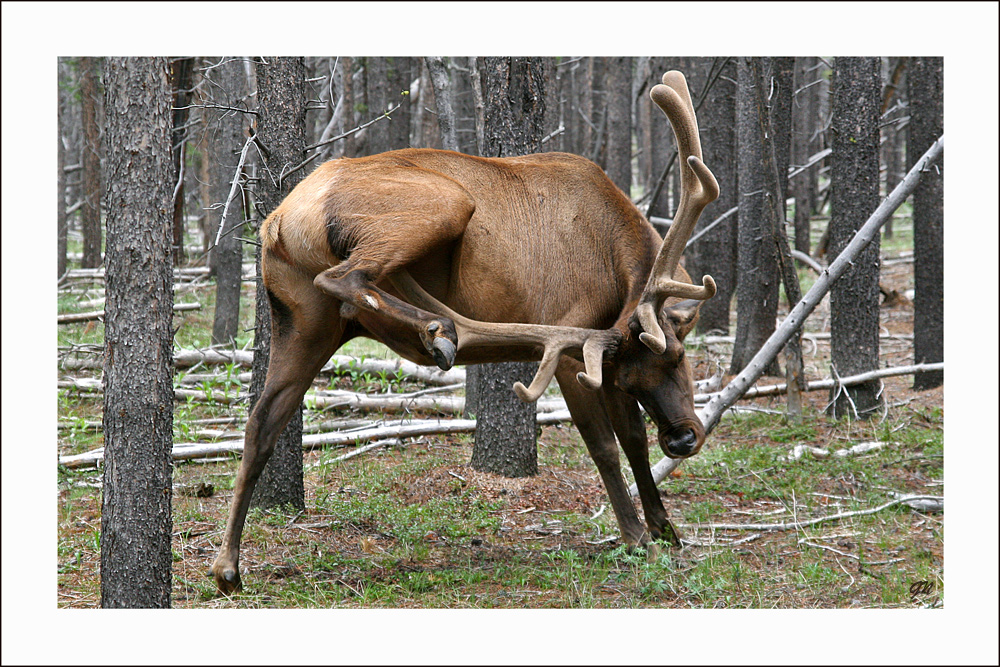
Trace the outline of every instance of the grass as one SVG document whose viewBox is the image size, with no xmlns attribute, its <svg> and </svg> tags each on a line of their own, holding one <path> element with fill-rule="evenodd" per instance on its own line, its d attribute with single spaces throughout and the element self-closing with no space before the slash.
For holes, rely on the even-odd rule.
<svg viewBox="0 0 1000 667">
<path fill-rule="evenodd" d="M 821 411 L 825 397 L 811 394 L 801 420 L 764 412 L 724 419 L 699 455 L 685 463 L 662 487 L 665 505 L 693 545 L 680 549 L 629 550 L 617 540 L 618 527 L 602 484 L 575 428 L 568 425 L 540 429 L 538 477 L 508 481 L 469 469 L 472 444 L 470 436 L 429 437 L 335 463 L 341 449 L 307 452 L 306 511 L 256 510 L 249 515 L 243 541 L 244 593 L 231 598 L 219 597 L 205 573 L 217 551 L 232 494 L 237 456 L 210 463 L 179 463 L 174 470 L 174 484 L 212 484 L 216 493 L 210 498 L 174 494 L 174 606 L 181 608 L 714 608 L 790 608 L 919 607 L 943 601 L 944 517 L 897 506 L 876 514 L 777 532 L 721 530 L 711 524 L 777 523 L 873 508 L 890 500 L 890 493 L 943 493 L 944 413 L 939 401 L 913 400 L 900 383 L 889 390 L 909 397 L 878 422 L 832 421 Z M 99 597 L 101 473 L 59 470 L 57 573 L 60 607 L 96 607 Z M 60 454 L 79 453 L 103 445 L 103 435 L 86 424 L 101 421 L 100 395 L 61 389 L 57 394 Z M 215 293 L 210 284 L 177 301 L 199 300 L 204 308 L 176 316 L 178 346 L 207 346 Z M 175 440 L 191 441 L 201 418 L 241 415 L 244 409 L 186 401 L 175 403 Z M 329 385 L 371 392 L 408 390 L 403 377 L 346 370 Z M 875 439 L 887 446 L 857 457 L 787 460 L 787 453 L 798 443 L 835 450 Z M 102 344 L 103 324 L 60 326 L 60 345 Z M 229 366 L 201 388 L 222 394 L 242 391 L 238 367 Z M 356 338 L 339 353 L 382 359 L 392 354 L 380 343 Z M 250 342 L 254 300 L 246 285 L 238 346 Z M 883 250 L 891 254 L 907 248 L 907 224 L 897 224 L 894 238 Z M 80 299 L 60 297 L 60 312 L 72 311 Z M 928 581 L 932 592 L 913 596 L 911 586 Z M 758 405 L 774 408 L 782 399 L 760 399 Z M 327 411 L 310 419 L 333 419 L 341 411 Z M 708 349 L 691 349 L 692 357 L 707 357 Z M 98 370 L 73 375 L 99 377 Z"/>
</svg>

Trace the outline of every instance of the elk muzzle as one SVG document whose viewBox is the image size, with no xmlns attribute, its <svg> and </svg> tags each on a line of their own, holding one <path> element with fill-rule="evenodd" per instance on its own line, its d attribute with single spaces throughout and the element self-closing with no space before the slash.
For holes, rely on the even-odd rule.
<svg viewBox="0 0 1000 667">
<path fill-rule="evenodd" d="M 705 438 L 703 425 L 687 420 L 683 423 L 660 428 L 658 440 L 661 448 L 665 455 L 672 459 L 683 459 L 694 455 L 700 450 Z"/>
</svg>

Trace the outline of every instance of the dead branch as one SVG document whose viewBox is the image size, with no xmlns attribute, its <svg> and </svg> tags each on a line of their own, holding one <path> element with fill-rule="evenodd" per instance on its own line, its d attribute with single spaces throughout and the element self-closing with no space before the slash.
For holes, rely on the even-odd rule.
<svg viewBox="0 0 1000 667">
<path fill-rule="evenodd" d="M 328 446 L 343 446 L 387 438 L 403 438 L 430 435 L 453 434 L 474 432 L 476 420 L 455 419 L 451 420 L 412 420 L 400 425 L 374 427 L 346 432 L 325 433 L 303 436 L 302 446 L 305 451 Z M 175 443 L 172 450 L 172 458 L 176 461 L 212 457 L 229 454 L 243 453 L 243 439 L 234 439 L 211 443 Z M 87 468 L 98 467 L 103 461 L 104 447 L 83 454 L 59 457 L 58 464 L 68 468 Z M 544 425 L 572 420 L 568 410 L 562 410 L 538 415 L 538 423 Z"/>
<path fill-rule="evenodd" d="M 93 311 L 78 313 L 57 315 L 57 324 L 66 324 L 84 322 L 98 320 L 103 320 L 105 316 L 105 309 L 98 311 Z M 201 308 L 201 303 L 184 303 L 182 304 L 174 304 L 173 309 L 176 312 L 196 310 Z"/>
<path fill-rule="evenodd" d="M 944 361 L 936 363 L 887 368 L 846 377 L 823 379 L 809 382 L 805 390 L 810 391 L 828 390 L 838 385 L 851 386 L 886 377 L 915 374 L 920 372 L 944 370 Z M 788 388 L 785 382 L 780 384 L 749 388 L 739 399 L 746 399 L 784 394 Z M 695 394 L 695 402 L 706 402 L 717 396 L 722 392 L 717 392 L 710 394 Z"/>
<path fill-rule="evenodd" d="M 821 523 L 859 516 L 871 515 L 900 504 L 930 500 L 935 501 L 940 501 L 943 508 L 943 497 L 926 495 L 909 495 L 903 496 L 872 509 L 845 512 L 803 521 L 771 524 L 679 524 L 683 528 L 691 528 L 715 530 L 785 531 L 796 530 Z"/>
</svg>

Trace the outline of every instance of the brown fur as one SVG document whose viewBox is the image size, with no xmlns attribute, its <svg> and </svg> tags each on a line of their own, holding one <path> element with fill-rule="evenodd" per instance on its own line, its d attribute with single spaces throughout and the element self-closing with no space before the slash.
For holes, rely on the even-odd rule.
<svg viewBox="0 0 1000 667">
<path fill-rule="evenodd" d="M 252 488 L 279 434 L 319 368 L 339 346 L 355 335 L 374 337 L 415 363 L 443 365 L 541 358 L 539 345 L 507 335 L 490 338 L 491 323 L 516 323 L 605 331 L 604 380 L 599 391 L 588 390 L 576 380 L 583 366 L 578 357 L 564 356 L 553 369 L 575 421 L 605 483 L 625 541 L 634 546 L 662 537 L 678 542 L 650 473 L 641 403 L 659 426 L 661 448 L 670 455 L 693 456 L 704 441 L 704 431 L 693 410 L 693 383 L 681 342 L 697 319 L 697 306 L 670 299 L 657 318 L 666 335 L 666 351 L 656 355 L 640 341 L 635 312 L 662 242 L 654 229 L 597 165 L 577 155 L 554 153 L 491 160 L 432 149 L 407 149 L 367 157 L 327 162 L 302 181 L 262 225 L 262 271 L 275 308 L 293 323 L 289 335 L 272 338 L 270 367 L 264 391 L 247 423 L 245 451 L 224 540 L 212 570 L 221 591 L 238 589 L 239 540 Z M 487 331 L 464 346 L 450 317 L 418 308 L 401 297 L 388 278 L 404 268 L 430 296 Z M 634 472 L 644 507 L 645 525 L 637 518 L 621 474 L 616 436 Z M 688 276 L 679 266 L 673 277 L 688 282 Z"/>
</svg>

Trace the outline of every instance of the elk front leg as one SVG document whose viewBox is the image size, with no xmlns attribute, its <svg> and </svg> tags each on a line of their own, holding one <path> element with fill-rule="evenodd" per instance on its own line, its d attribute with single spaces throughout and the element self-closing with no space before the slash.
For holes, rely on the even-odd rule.
<svg viewBox="0 0 1000 667">
<path fill-rule="evenodd" d="M 556 376 L 570 412 L 603 481 L 625 543 L 630 546 L 647 546 L 650 541 L 650 535 L 640 522 L 622 476 L 615 435 L 607 412 L 599 394 L 583 388 L 576 379 L 576 374 L 584 367 L 581 363 L 565 357 L 559 364 Z"/>
<path fill-rule="evenodd" d="M 352 318 L 359 308 L 382 314 L 387 317 L 404 323 L 417 332 L 425 348 L 441 370 L 448 370 L 453 366 L 458 344 L 458 339 L 454 323 L 450 318 L 425 311 L 401 300 L 378 288 L 377 284 L 387 273 L 386 265 L 376 260 L 356 257 L 354 253 L 348 260 L 317 275 L 313 282 L 315 286 L 342 301 L 341 317 Z"/>
<path fill-rule="evenodd" d="M 605 384 L 602 388 L 611 422 L 619 441 L 632 469 L 640 497 L 646 522 L 652 536 L 656 540 L 662 539 L 677 547 L 681 546 L 680 533 L 671 521 L 664 507 L 650 469 L 648 454 L 648 442 L 643 418 L 636 400 L 612 385 Z"/>
</svg>

